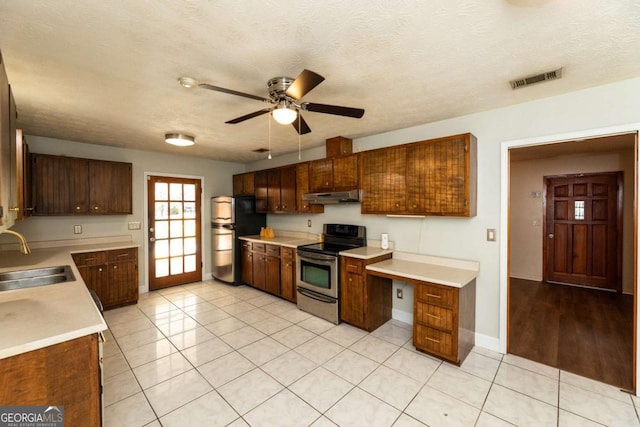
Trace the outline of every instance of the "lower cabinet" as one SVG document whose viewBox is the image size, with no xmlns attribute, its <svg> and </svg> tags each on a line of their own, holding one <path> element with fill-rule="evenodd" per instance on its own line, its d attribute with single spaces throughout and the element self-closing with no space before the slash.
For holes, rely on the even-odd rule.
<svg viewBox="0 0 640 427">
<path fill-rule="evenodd" d="M 461 288 L 440 285 L 427 282 L 414 282 L 414 317 L 413 344 L 418 349 L 454 363 L 460 365 L 474 346 L 475 340 L 475 280 Z"/>
<path fill-rule="evenodd" d="M 391 319 L 392 303 L 392 286 L 389 280 L 373 276 L 368 276 L 365 269 L 366 265 L 391 258 L 391 254 L 381 256 L 369 259 L 360 259 L 351 257 L 341 256 L 340 266 L 341 264 L 340 314 L 341 320 L 352 325 L 371 332 L 386 322 Z"/>
<path fill-rule="evenodd" d="M 125 248 L 125 249 L 79 253 L 72 255 L 78 269 L 87 287 L 95 291 L 103 305 L 104 309 L 108 309 L 137 303 L 138 297 L 138 248 Z"/>
<path fill-rule="evenodd" d="M 100 379 L 99 338 L 96 333 L 0 360 L 0 406 L 40 406 L 59 405 L 64 407 L 64 424 L 70 426 L 101 426 L 101 384 Z"/>
<path fill-rule="evenodd" d="M 295 280 L 295 249 L 277 245 L 243 241 L 241 257 L 242 281 L 246 284 L 294 302 L 296 301 Z"/>
</svg>

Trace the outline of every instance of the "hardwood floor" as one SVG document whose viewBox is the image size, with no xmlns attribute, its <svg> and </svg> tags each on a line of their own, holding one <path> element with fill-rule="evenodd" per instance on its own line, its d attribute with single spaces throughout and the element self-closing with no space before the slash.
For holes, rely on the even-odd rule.
<svg viewBox="0 0 640 427">
<path fill-rule="evenodd" d="M 509 353 L 516 355 L 628 390 L 633 389 L 633 296 L 604 291 L 511 278 L 510 287 Z"/>
</svg>

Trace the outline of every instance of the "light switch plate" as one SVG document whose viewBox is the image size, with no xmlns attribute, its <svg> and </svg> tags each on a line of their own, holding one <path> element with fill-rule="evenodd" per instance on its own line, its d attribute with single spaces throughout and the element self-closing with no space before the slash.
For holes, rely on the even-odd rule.
<svg viewBox="0 0 640 427">
<path fill-rule="evenodd" d="M 496 241 L 496 229 L 487 229 L 486 237 L 487 241 Z"/>
<path fill-rule="evenodd" d="M 133 221 L 128 223 L 128 229 L 131 230 L 139 230 L 141 227 L 141 223 L 138 221 Z"/>
<path fill-rule="evenodd" d="M 312 227 L 312 223 L 311 219 L 308 219 L 307 225 L 309 228 Z"/>
<path fill-rule="evenodd" d="M 81 234 L 82 232 L 82 226 L 80 225 L 74 225 L 74 234 Z"/>
</svg>

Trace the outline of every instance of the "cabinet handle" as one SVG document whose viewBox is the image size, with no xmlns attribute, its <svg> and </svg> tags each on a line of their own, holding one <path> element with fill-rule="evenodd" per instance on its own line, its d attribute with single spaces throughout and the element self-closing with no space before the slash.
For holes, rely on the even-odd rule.
<svg viewBox="0 0 640 427">
<path fill-rule="evenodd" d="M 428 297 L 440 299 L 441 297 L 440 295 L 436 295 L 427 293 L 426 296 Z"/>
<path fill-rule="evenodd" d="M 9 208 L 7 209 L 11 212 L 15 212 L 16 213 L 20 212 L 20 207 L 19 208 L 18 206 Z"/>
<path fill-rule="evenodd" d="M 282 208 L 284 210 L 286 210 L 287 206 L 285 205 L 283 205 Z"/>
<path fill-rule="evenodd" d="M 327 182 L 325 182 L 325 186 L 328 186 L 329 183 Z"/>
<path fill-rule="evenodd" d="M 117 257 L 126 257 L 129 255 L 125 253 L 123 254 L 118 254 Z"/>
<path fill-rule="evenodd" d="M 441 343 L 439 342 L 441 341 L 433 338 L 427 337 L 425 336 L 424 338 L 429 341 L 437 343 Z"/>
<path fill-rule="evenodd" d="M 442 317 L 438 316 L 432 314 L 426 313 L 425 312 L 426 316 L 433 318 L 437 320 L 440 320 L 441 318 Z"/>
<path fill-rule="evenodd" d="M 397 208 L 399 208 L 400 204 L 399 206 L 399 203 L 396 203 L 395 206 Z"/>
<path fill-rule="evenodd" d="M 118 268 L 117 264 L 116 266 L 115 264 L 113 267 L 114 270 Z"/>
<path fill-rule="evenodd" d="M 99 211 L 99 207 L 98 206 L 94 206 L 93 209 L 97 211 L 98 209 Z"/>
<path fill-rule="evenodd" d="M 81 208 L 80 206 L 76 206 L 75 208 L 78 212 Z"/>
<path fill-rule="evenodd" d="M 104 270 L 101 268 L 99 268 L 98 271 L 101 272 Z"/>
<path fill-rule="evenodd" d="M 93 261 L 97 260 L 97 257 L 92 257 L 94 258 L 87 258 L 83 261 L 87 262 L 89 261 Z"/>
</svg>

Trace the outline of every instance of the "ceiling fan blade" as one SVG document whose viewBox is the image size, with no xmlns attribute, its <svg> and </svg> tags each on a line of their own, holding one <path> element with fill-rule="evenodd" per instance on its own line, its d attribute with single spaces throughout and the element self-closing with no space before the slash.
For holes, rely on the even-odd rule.
<svg viewBox="0 0 640 427">
<path fill-rule="evenodd" d="M 271 108 L 264 108 L 266 109 L 259 110 L 254 112 L 225 122 L 227 124 L 236 124 L 255 117 L 271 112 Z"/>
<path fill-rule="evenodd" d="M 274 102 L 270 99 L 266 98 L 237 91 L 220 87 L 215 86 L 205 83 L 201 83 L 197 85 L 199 87 L 210 90 L 248 98 L 265 102 L 272 103 Z"/>
<path fill-rule="evenodd" d="M 310 103 L 302 103 L 302 108 L 307 111 L 323 113 L 349 117 L 356 118 L 361 118 L 364 114 L 365 110 L 363 109 L 347 107 L 324 104 Z"/>
<path fill-rule="evenodd" d="M 300 114 L 300 112 L 298 112 L 300 121 L 300 126 L 301 130 L 300 132 L 298 119 L 294 120 L 292 124 L 298 134 L 303 135 L 311 132 L 311 130 L 304 119 Z"/>
<path fill-rule="evenodd" d="M 309 92 L 324 80 L 325 78 L 314 72 L 306 69 L 305 68 L 291 84 L 286 91 L 285 94 L 290 97 L 297 100 L 301 99 L 303 96 Z"/>
</svg>

